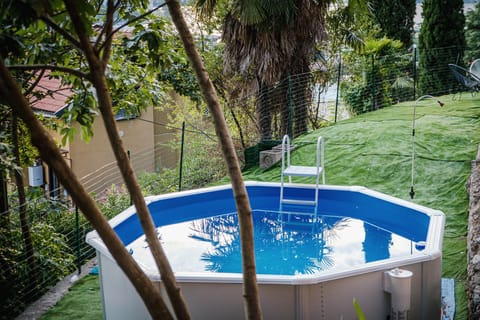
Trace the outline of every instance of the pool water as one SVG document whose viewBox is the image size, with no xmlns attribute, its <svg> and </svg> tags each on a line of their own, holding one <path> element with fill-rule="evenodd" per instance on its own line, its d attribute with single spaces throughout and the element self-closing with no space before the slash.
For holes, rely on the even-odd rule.
<svg viewBox="0 0 480 320">
<path fill-rule="evenodd" d="M 253 210 L 256 265 L 258 274 L 275 275 L 288 275 L 317 274 L 329 270 L 342 270 L 389 258 L 404 257 L 417 253 L 422 249 L 414 240 L 403 237 L 394 232 L 355 218 L 329 215 L 315 215 L 303 213 Z M 161 226 L 157 228 L 160 241 L 175 272 L 207 272 L 242 273 L 241 248 L 237 213 L 230 213 L 221 215 Z M 140 236 L 126 247 L 143 268 L 154 272 L 156 268 L 144 236 Z"/>
</svg>

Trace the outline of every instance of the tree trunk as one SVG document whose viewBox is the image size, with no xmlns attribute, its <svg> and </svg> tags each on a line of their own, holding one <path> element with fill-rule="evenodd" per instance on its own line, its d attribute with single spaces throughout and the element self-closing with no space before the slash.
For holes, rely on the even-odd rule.
<svg viewBox="0 0 480 320">
<path fill-rule="evenodd" d="M 9 227 L 9 210 L 8 193 L 7 180 L 5 172 L 0 168 L 0 228 L 5 228 L 6 231 Z"/>
<path fill-rule="evenodd" d="M 265 84 L 259 79 L 259 97 L 256 109 L 257 117 L 260 129 L 260 136 L 262 141 L 268 140 L 272 140 L 272 111 L 269 90 L 269 86 Z"/>
<path fill-rule="evenodd" d="M 186 303 L 181 294 L 180 288 L 177 286 L 175 276 L 164 251 L 157 236 L 156 229 L 130 162 L 118 130 L 112 108 L 112 102 L 104 73 L 107 59 L 100 59 L 91 44 L 89 36 L 81 19 L 74 0 L 65 0 L 66 8 L 69 13 L 78 36 L 90 69 L 92 82 L 96 90 L 100 110 L 114 155 L 132 200 L 137 210 L 137 214 L 153 257 L 166 290 L 178 319 L 191 319 Z"/>
<path fill-rule="evenodd" d="M 22 173 L 18 170 L 14 170 L 15 181 L 17 189 L 19 205 L 19 214 L 22 236 L 23 239 L 29 272 L 29 285 L 28 292 L 35 293 L 37 289 L 37 285 L 39 284 L 39 272 L 37 263 L 35 258 L 34 249 L 30 228 L 27 210 L 25 190 Z M 12 132 L 12 137 L 13 151 L 17 167 L 21 168 L 19 148 L 18 133 L 18 120 L 16 115 L 12 113 L 12 124 L 11 128 Z"/>
<path fill-rule="evenodd" d="M 247 319 L 262 319 L 262 315 L 258 289 L 256 278 L 256 271 L 254 251 L 253 230 L 252 212 L 240 168 L 235 149 L 213 85 L 203 64 L 201 57 L 196 49 L 192 35 L 185 21 L 178 1 L 174 0 L 166 0 L 170 14 L 175 25 L 184 44 L 185 49 L 195 73 L 201 89 L 214 120 L 216 131 L 229 172 L 238 213 L 241 239 L 244 289 L 245 309 Z"/>
<path fill-rule="evenodd" d="M 0 59 L 0 95 L 4 98 L 4 102 L 11 107 L 16 114 L 21 118 L 29 128 L 32 142 L 38 149 L 42 158 L 56 173 L 61 183 L 69 192 L 72 198 L 85 216 L 96 230 L 110 252 L 120 267 L 135 287 L 145 304 L 153 319 L 173 319 L 166 305 L 161 296 L 159 287 L 148 278 L 128 252 L 97 206 L 95 202 L 83 187 L 61 154 L 53 139 L 35 116 L 26 99 L 22 94 L 16 83 L 5 66 L 2 59 Z"/>
</svg>

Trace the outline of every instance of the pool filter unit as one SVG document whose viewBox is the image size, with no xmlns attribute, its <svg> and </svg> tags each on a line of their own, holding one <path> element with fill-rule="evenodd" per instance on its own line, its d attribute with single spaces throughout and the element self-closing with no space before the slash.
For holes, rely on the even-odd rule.
<svg viewBox="0 0 480 320">
<path fill-rule="evenodd" d="M 391 294 L 391 320 L 404 320 L 408 319 L 408 314 L 410 309 L 411 293 L 411 282 L 413 274 L 411 271 L 395 268 L 395 269 L 385 272 L 384 283 L 384 290 Z"/>
</svg>

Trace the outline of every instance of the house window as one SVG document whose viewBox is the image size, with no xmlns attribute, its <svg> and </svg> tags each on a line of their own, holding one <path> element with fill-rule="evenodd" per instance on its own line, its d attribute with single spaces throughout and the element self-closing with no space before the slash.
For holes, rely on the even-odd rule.
<svg viewBox="0 0 480 320">
<path fill-rule="evenodd" d="M 139 117 L 139 112 L 135 111 L 134 112 L 130 110 L 120 109 L 119 109 L 115 115 L 115 119 L 118 121 L 129 120 Z"/>
</svg>

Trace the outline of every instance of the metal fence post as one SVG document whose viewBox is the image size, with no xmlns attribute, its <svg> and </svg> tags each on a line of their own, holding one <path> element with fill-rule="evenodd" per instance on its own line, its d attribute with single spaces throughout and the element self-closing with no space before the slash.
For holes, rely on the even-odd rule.
<svg viewBox="0 0 480 320">
<path fill-rule="evenodd" d="M 293 111 L 294 113 L 293 107 L 292 88 L 291 81 L 291 77 L 292 76 L 288 75 L 288 88 L 287 92 L 288 98 L 289 116 L 288 133 L 290 137 L 293 137 Z"/>
<path fill-rule="evenodd" d="M 416 100 L 416 95 L 417 77 L 417 49 L 416 45 L 413 45 L 413 100 Z"/>
<path fill-rule="evenodd" d="M 340 81 L 341 77 L 342 61 L 342 55 L 340 52 L 339 57 L 338 69 L 337 82 L 336 99 L 335 110 L 334 123 L 338 122 L 337 121 L 338 110 L 339 102 Z"/>
<path fill-rule="evenodd" d="M 76 261 L 78 272 L 78 274 L 81 274 L 81 256 L 80 239 L 79 220 L 79 212 L 78 207 L 75 203 L 75 219 L 76 239 L 76 245 L 77 257 Z"/>
<path fill-rule="evenodd" d="M 182 189 L 182 184 L 183 166 L 184 147 L 185 129 L 185 121 L 183 121 L 182 126 L 181 146 L 180 155 L 179 174 L 179 184 L 178 191 L 181 191 Z"/>
<path fill-rule="evenodd" d="M 130 150 L 127 150 L 127 156 L 129 161 L 131 162 L 131 155 Z M 131 194 L 130 196 L 130 205 L 134 204 L 133 203 L 133 200 Z"/>
<path fill-rule="evenodd" d="M 371 65 L 371 72 L 372 98 L 372 111 L 376 109 L 376 92 L 375 73 L 375 54 L 372 54 Z"/>
</svg>

